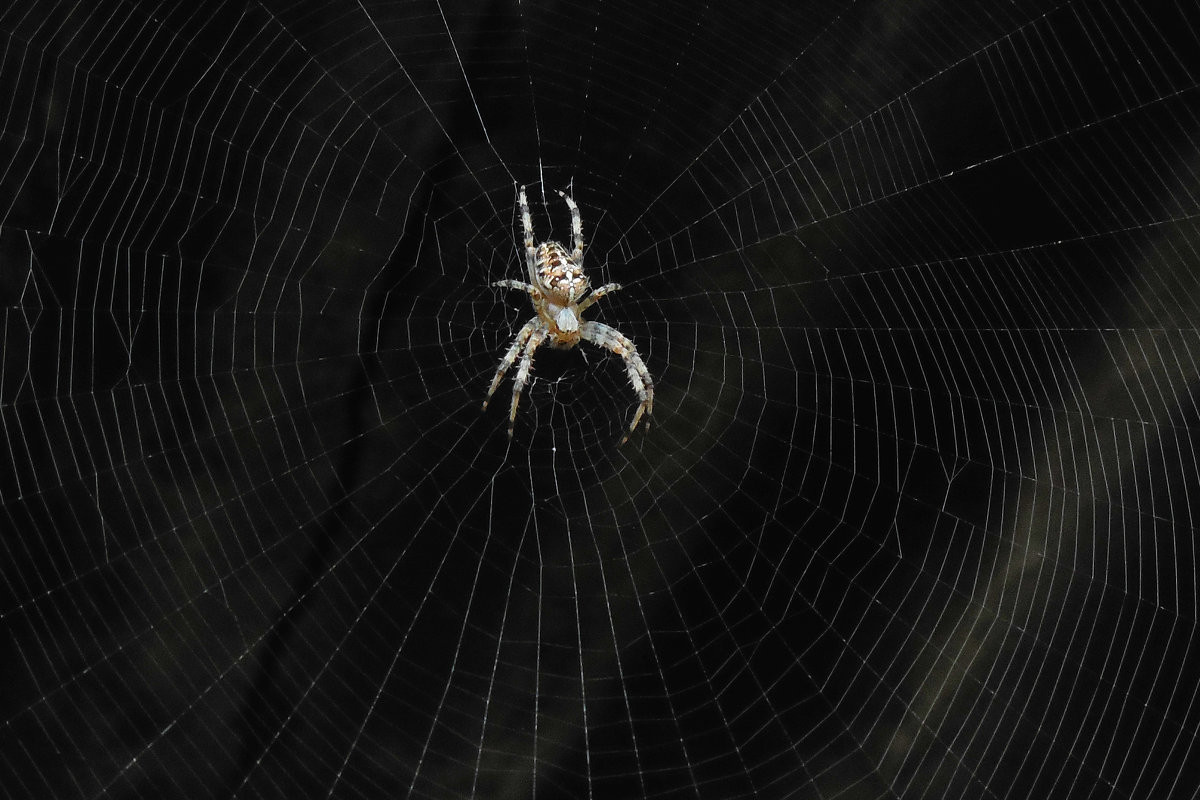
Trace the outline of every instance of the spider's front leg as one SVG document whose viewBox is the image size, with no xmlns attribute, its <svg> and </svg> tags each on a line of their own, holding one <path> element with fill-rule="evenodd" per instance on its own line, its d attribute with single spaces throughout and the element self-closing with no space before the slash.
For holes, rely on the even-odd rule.
<svg viewBox="0 0 1200 800">
<path fill-rule="evenodd" d="M 509 349 L 501 361 L 488 392 L 481 409 L 486 410 L 491 397 L 501 382 L 505 374 L 525 347 L 539 321 L 539 317 L 535 317 L 524 325 L 518 333 Z"/>
<path fill-rule="evenodd" d="M 517 375 L 514 381 L 512 402 L 510 412 L 510 420 L 508 428 L 508 438 L 512 438 L 520 396 L 527 382 L 532 365 L 532 361 L 536 350 L 542 343 L 548 334 L 545 329 L 537 328 L 532 334 L 521 360 Z"/>
<path fill-rule="evenodd" d="M 628 440 L 629 436 L 636 428 L 643 415 L 647 416 L 646 429 L 650 428 L 648 417 L 652 414 L 654 394 L 653 382 L 648 370 L 637 352 L 636 347 L 630 339 L 616 329 L 602 323 L 587 321 L 581 325 L 581 337 L 622 357 L 625 363 L 628 377 L 641 402 L 635 413 L 627 434 L 621 439 L 621 444 Z"/>
</svg>

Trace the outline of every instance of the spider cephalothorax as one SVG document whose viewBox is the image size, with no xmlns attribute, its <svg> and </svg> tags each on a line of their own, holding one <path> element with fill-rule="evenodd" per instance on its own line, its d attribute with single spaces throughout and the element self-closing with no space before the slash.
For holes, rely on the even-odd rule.
<svg viewBox="0 0 1200 800">
<path fill-rule="evenodd" d="M 548 241 L 535 247 L 532 222 L 524 187 L 520 188 L 518 201 L 522 219 L 529 282 L 507 279 L 494 282 L 495 286 L 521 289 L 529 293 L 537 315 L 521 328 L 499 366 L 483 405 L 485 410 L 492 395 L 513 363 L 520 357 L 520 363 L 514 383 L 508 434 L 511 438 L 521 392 L 528 380 L 536 348 L 546 342 L 558 348 L 570 348 L 585 339 L 624 358 L 628 376 L 641 402 L 634 415 L 629 431 L 633 431 L 645 413 L 647 417 L 653 412 L 653 382 L 632 341 L 615 329 L 602 323 L 582 320 L 583 312 L 603 296 L 621 288 L 617 283 L 610 283 L 589 292 L 590 285 L 582 267 L 584 246 L 580 211 L 573 199 L 560 191 L 572 214 L 572 248 L 570 252 L 558 242 Z"/>
</svg>

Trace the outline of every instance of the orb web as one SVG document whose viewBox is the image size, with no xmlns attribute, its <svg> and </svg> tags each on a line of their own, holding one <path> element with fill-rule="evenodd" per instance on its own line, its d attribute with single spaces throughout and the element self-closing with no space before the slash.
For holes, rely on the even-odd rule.
<svg viewBox="0 0 1200 800">
<path fill-rule="evenodd" d="M 363 2 L 346 5 L 262 2 L 202 4 L 16 2 L 0 13 L 0 313 L 0 544 L 0 621 L 5 643 L 0 785 L 9 797 L 1194 797 L 1197 785 L 1196 419 L 1200 17 L 1189 5 L 1126 2 L 696 4 Z M 633 339 L 656 384 L 651 425 L 620 444 L 637 403 L 620 358 L 590 345 L 540 349 L 508 440 L 512 371 L 485 412 L 479 409 L 501 356 L 533 310 L 527 296 L 492 284 L 525 277 L 516 187 L 527 186 L 538 240 L 570 241 L 563 189 L 581 206 L 591 284 L 623 284 L 587 312 Z"/>
</svg>

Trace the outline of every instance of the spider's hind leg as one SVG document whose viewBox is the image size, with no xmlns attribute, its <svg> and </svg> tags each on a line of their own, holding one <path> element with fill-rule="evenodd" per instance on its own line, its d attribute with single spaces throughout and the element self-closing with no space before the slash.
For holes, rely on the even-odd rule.
<svg viewBox="0 0 1200 800">
<path fill-rule="evenodd" d="M 518 198 L 519 210 L 522 218 L 523 240 L 526 257 L 527 273 L 531 284 L 537 284 L 537 279 L 535 267 L 536 261 L 536 250 L 534 242 L 534 233 L 531 215 L 524 186 L 520 186 Z"/>
<path fill-rule="evenodd" d="M 527 199 L 525 186 L 521 186 L 519 192 L 518 200 L 519 206 L 519 210 L 521 214 L 524 240 L 524 245 L 527 251 L 532 251 L 534 247 L 534 234 L 531 215 Z"/>
<path fill-rule="evenodd" d="M 571 197 L 559 189 L 558 193 L 565 201 L 571 211 L 572 219 L 572 238 L 571 242 L 573 251 L 572 258 L 578 263 L 582 263 L 584 244 L 582 226 L 581 214 L 579 209 L 572 197 Z"/>
</svg>

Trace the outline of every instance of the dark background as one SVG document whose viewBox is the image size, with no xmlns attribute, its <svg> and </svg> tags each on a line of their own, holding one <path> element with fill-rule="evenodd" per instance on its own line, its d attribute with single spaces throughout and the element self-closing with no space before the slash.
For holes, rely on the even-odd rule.
<svg viewBox="0 0 1200 800">
<path fill-rule="evenodd" d="M 0 792 L 11 797 L 1194 797 L 1200 787 L 1196 536 L 1200 15 L 1187 3 L 1082 2 L 606 3 L 414 2 L 15 5 L 0 13 L 0 432 L 0 631 Z M 582 208 L 591 280 L 625 285 L 588 313 L 632 337 L 656 381 L 654 424 L 618 446 L 636 403 L 619 361 L 589 347 L 539 353 L 511 443 L 504 437 L 509 383 L 479 412 L 498 358 L 531 311 L 527 299 L 489 284 L 522 273 L 515 186 L 528 185 L 539 240 L 570 235 L 558 189 L 570 188 Z"/>
</svg>

